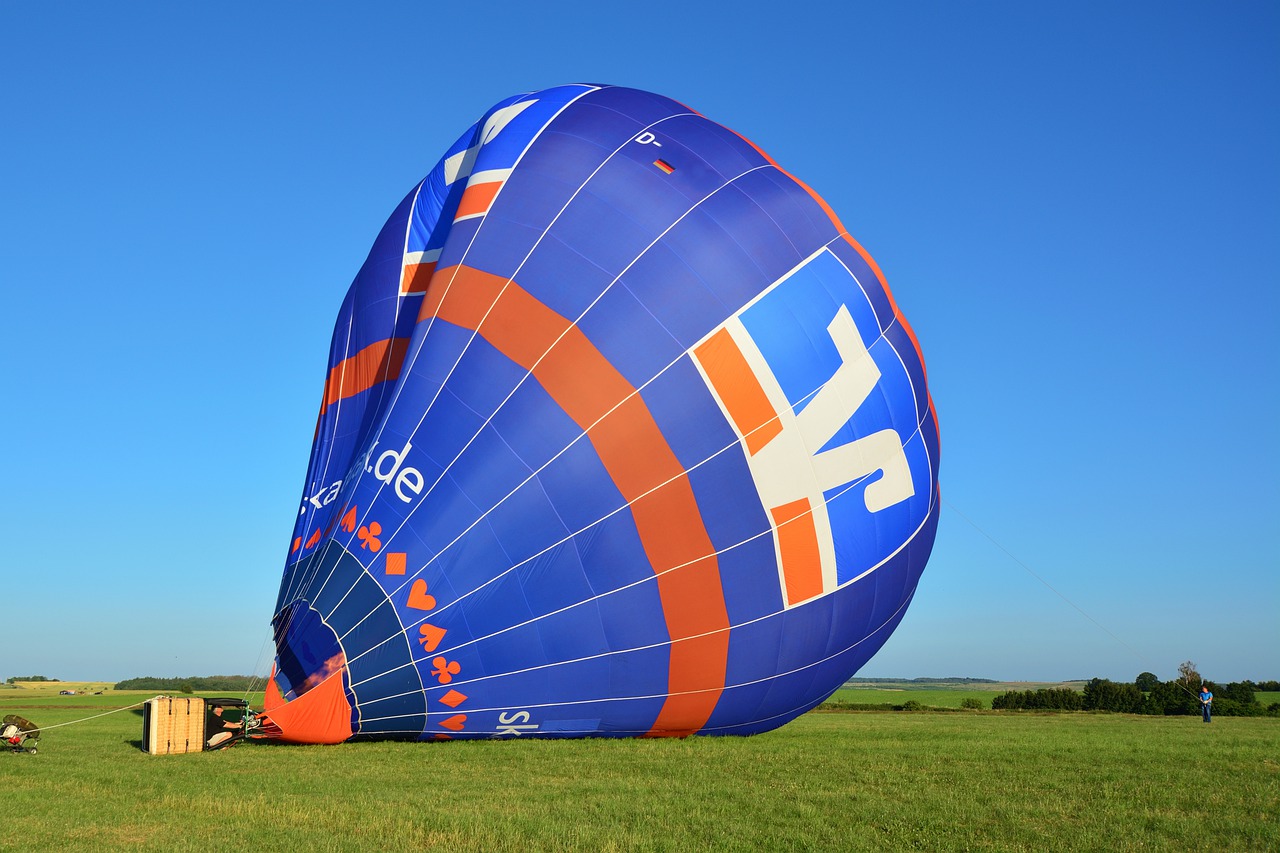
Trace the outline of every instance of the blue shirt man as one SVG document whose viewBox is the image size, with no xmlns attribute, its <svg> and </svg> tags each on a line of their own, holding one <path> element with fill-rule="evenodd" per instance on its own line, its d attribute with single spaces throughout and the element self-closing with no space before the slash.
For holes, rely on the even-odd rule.
<svg viewBox="0 0 1280 853">
<path fill-rule="evenodd" d="M 1213 695 L 1206 685 L 1202 685 L 1201 691 L 1199 697 L 1202 708 L 1202 718 L 1205 723 L 1211 722 L 1211 707 Z"/>
</svg>

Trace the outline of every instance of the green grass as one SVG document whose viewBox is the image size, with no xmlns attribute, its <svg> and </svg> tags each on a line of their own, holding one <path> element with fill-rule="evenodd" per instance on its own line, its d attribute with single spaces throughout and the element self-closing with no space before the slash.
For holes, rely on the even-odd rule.
<svg viewBox="0 0 1280 853">
<path fill-rule="evenodd" d="M 1266 707 L 1274 703 L 1280 702 L 1280 691 L 1255 691 L 1255 698 L 1259 703 Z"/>
<path fill-rule="evenodd" d="M 1274 850 L 1280 834 L 1280 720 L 1219 717 L 1208 727 L 1196 719 L 1112 715 L 813 713 L 775 732 L 748 738 L 351 744 L 323 748 L 248 744 L 221 752 L 161 757 L 140 752 L 141 717 L 128 710 L 57 729 L 52 726 L 147 698 L 145 694 L 63 697 L 0 693 L 0 713 L 20 713 L 46 728 L 38 756 L 0 754 L 0 783 L 5 819 L 0 825 L 0 850 L 137 848 L 142 850 L 271 849 L 360 850 L 899 850 Z"/>
</svg>

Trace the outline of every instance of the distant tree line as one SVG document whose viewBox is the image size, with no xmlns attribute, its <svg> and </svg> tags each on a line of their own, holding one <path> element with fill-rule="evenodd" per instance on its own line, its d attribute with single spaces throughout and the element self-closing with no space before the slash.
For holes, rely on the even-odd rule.
<svg viewBox="0 0 1280 853">
<path fill-rule="evenodd" d="M 239 675 L 220 676 L 173 678 L 139 677 L 118 682 L 114 688 L 118 690 L 151 690 L 168 693 L 221 692 L 246 692 L 263 687 L 263 678 Z"/>
<path fill-rule="evenodd" d="M 1007 692 L 992 699 L 993 710 L 1069 710 L 1102 711 L 1155 715 L 1195 715 L 1200 713 L 1199 688 L 1203 682 L 1213 694 L 1213 714 L 1224 716 L 1280 716 L 1280 702 L 1264 707 L 1256 700 L 1256 690 L 1271 690 L 1275 681 L 1253 682 L 1249 680 L 1222 685 L 1201 679 L 1191 668 L 1179 678 L 1171 681 L 1160 681 L 1154 674 L 1143 672 L 1133 683 L 1117 682 L 1106 679 L 1094 678 L 1087 682 L 1082 692 L 1059 688 Z"/>
<path fill-rule="evenodd" d="M 6 683 L 10 684 L 14 684 L 18 682 L 58 682 L 60 679 L 51 678 L 41 675 L 34 675 L 32 676 L 13 676 L 6 679 Z"/>
</svg>

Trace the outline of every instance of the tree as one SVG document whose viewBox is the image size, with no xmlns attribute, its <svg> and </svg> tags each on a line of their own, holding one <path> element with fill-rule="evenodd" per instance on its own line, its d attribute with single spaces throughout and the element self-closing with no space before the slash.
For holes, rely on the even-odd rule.
<svg viewBox="0 0 1280 853">
<path fill-rule="evenodd" d="M 992 701 L 992 710 L 1080 710 L 1085 706 L 1082 694 L 1073 690 L 1062 688 L 1043 688 L 1038 690 L 1018 691 L 1008 691 L 1002 695 L 994 697 Z"/>
<path fill-rule="evenodd" d="M 1133 684 L 1113 682 L 1107 679 L 1094 678 L 1087 683 L 1083 692 L 1083 707 L 1087 710 L 1102 710 L 1126 713 L 1138 713 L 1144 701 L 1143 693 Z"/>
<path fill-rule="evenodd" d="M 1179 676 L 1178 680 L 1188 689 L 1194 688 L 1198 689 L 1204 679 L 1197 670 L 1194 662 L 1188 660 L 1181 663 L 1178 667 Z"/>
<path fill-rule="evenodd" d="M 1219 696 L 1245 706 L 1255 704 L 1256 698 L 1252 683 L 1248 681 L 1242 682 L 1232 682 L 1214 691 L 1216 701 Z"/>
<path fill-rule="evenodd" d="M 1154 689 L 1155 685 L 1159 683 L 1159 678 L 1154 674 L 1150 672 L 1141 672 L 1135 680 L 1135 686 L 1142 692 L 1147 693 Z"/>
<path fill-rule="evenodd" d="M 1162 715 L 1188 715 L 1200 713 L 1200 705 L 1196 692 L 1191 690 L 1182 683 L 1181 678 L 1170 681 L 1158 683 L 1147 696 L 1142 708 L 1143 713 Z"/>
</svg>

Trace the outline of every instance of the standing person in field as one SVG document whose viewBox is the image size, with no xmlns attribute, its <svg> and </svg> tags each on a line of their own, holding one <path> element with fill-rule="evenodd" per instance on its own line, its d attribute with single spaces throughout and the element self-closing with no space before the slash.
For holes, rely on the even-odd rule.
<svg viewBox="0 0 1280 853">
<path fill-rule="evenodd" d="M 1202 687 L 1199 696 L 1202 708 L 1202 718 L 1205 723 L 1211 722 L 1211 707 L 1213 696 L 1207 685 L 1202 683 Z"/>
</svg>

